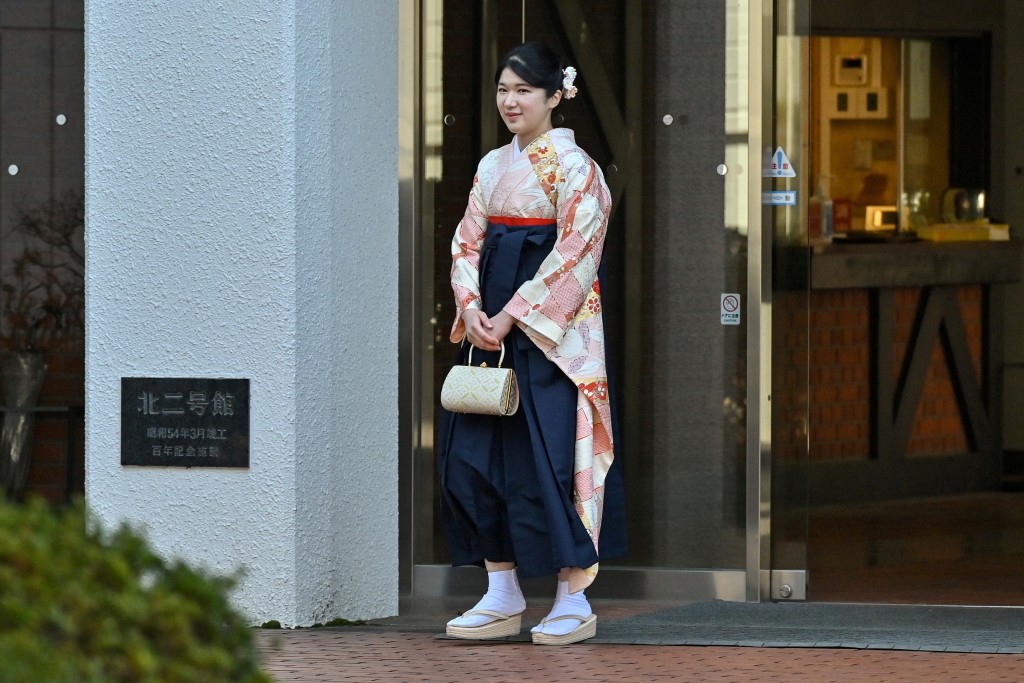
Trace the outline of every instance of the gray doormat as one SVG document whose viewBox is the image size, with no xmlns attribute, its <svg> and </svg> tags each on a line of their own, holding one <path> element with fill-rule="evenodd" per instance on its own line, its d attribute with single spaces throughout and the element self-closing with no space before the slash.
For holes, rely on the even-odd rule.
<svg viewBox="0 0 1024 683">
<path fill-rule="evenodd" d="M 1024 650 L 1024 609 L 1014 608 L 945 607 L 909 605 L 869 605 L 826 603 L 742 603 L 711 601 L 695 603 L 613 621 L 599 622 L 597 636 L 587 643 L 826 648 L 882 649 L 957 652 L 1023 654 Z"/>
</svg>

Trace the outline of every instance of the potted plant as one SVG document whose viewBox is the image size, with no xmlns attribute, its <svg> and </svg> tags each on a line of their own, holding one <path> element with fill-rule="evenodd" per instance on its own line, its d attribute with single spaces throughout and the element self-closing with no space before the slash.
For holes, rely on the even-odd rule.
<svg viewBox="0 0 1024 683">
<path fill-rule="evenodd" d="M 4 418 L 0 438 L 0 482 L 8 499 L 17 499 L 23 490 L 31 460 L 36 405 L 47 373 L 47 354 L 66 353 L 81 349 L 84 338 L 84 204 L 82 195 L 72 191 L 63 196 L 20 211 L 18 220 L 8 239 L 16 245 L 16 255 L 1 273 L 0 304 L 3 313 L 0 322 L 0 346 L 4 353 L 2 361 Z"/>
</svg>

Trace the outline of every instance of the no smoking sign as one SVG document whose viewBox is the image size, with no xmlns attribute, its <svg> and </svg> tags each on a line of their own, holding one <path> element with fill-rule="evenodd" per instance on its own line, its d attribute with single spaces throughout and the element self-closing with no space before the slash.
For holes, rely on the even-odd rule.
<svg viewBox="0 0 1024 683">
<path fill-rule="evenodd" d="M 721 325 L 739 325 L 741 317 L 741 301 L 740 294 L 734 293 L 721 293 Z"/>
</svg>

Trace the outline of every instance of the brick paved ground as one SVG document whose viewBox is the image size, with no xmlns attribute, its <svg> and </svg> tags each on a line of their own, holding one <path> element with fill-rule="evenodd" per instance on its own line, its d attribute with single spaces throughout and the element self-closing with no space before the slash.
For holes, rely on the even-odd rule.
<svg viewBox="0 0 1024 683">
<path fill-rule="evenodd" d="M 257 632 L 266 668 L 278 682 L 335 681 L 467 682 L 583 681 L 625 683 L 636 681 L 746 682 L 750 681 L 851 682 L 927 681 L 931 683 L 1024 681 L 1024 656 L 929 653 L 872 650 L 784 649 L 579 644 L 560 648 L 506 642 L 480 643 L 436 639 L 433 633 L 387 631 L 352 628 Z"/>
</svg>

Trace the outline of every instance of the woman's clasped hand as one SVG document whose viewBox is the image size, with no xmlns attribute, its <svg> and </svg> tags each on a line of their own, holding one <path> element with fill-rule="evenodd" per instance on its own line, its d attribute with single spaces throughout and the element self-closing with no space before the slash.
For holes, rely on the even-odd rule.
<svg viewBox="0 0 1024 683">
<path fill-rule="evenodd" d="M 500 350 L 501 344 L 510 332 L 516 320 L 503 310 L 491 319 L 482 311 L 471 309 L 463 312 L 463 320 L 466 326 L 466 337 L 473 346 L 484 350 L 495 351 Z"/>
</svg>

